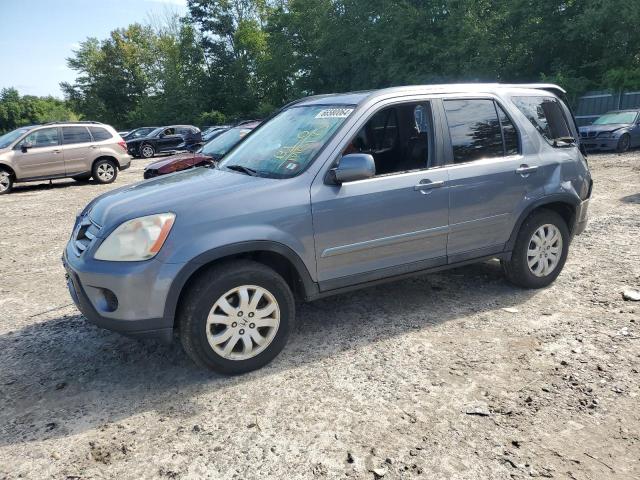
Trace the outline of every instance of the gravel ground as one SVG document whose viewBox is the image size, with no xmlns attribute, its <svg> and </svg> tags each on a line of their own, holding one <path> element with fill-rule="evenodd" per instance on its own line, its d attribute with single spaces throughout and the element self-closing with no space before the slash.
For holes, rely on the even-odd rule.
<svg viewBox="0 0 640 480">
<path fill-rule="evenodd" d="M 640 289 L 640 152 L 590 156 L 595 183 L 588 230 L 573 242 L 566 268 L 555 284 L 542 291 L 522 291 L 506 284 L 495 261 L 372 288 L 298 306 L 299 324 L 282 354 L 268 367 L 241 377 L 224 378 L 196 368 L 176 344 L 168 346 L 132 340 L 87 324 L 72 305 L 65 286 L 60 256 L 77 212 L 97 194 L 140 179 L 144 162 L 138 161 L 110 187 L 56 180 L 53 185 L 29 184 L 0 200 L 0 478 L 239 478 L 351 478 L 500 479 L 538 477 L 596 480 L 640 478 L 640 303 L 622 300 L 625 288 Z"/>
</svg>

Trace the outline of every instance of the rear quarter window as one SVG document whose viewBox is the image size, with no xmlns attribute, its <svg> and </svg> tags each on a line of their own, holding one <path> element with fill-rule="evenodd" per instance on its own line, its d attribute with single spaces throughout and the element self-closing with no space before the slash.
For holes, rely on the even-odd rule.
<svg viewBox="0 0 640 480">
<path fill-rule="evenodd" d="M 113 138 L 112 134 L 105 129 L 100 127 L 89 127 L 89 130 L 95 142 L 96 141 L 101 141 Z"/>
<path fill-rule="evenodd" d="M 515 105 L 525 116 L 536 129 L 549 143 L 553 145 L 556 139 L 569 137 L 573 136 L 560 103 L 556 98 L 549 96 L 515 96 L 511 98 Z"/>
</svg>

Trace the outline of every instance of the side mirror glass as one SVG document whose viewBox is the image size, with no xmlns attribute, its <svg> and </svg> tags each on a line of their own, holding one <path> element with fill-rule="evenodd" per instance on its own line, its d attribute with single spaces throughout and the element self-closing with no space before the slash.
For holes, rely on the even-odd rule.
<svg viewBox="0 0 640 480">
<path fill-rule="evenodd" d="M 368 154 L 356 153 L 346 155 L 341 158 L 337 166 L 331 170 L 331 175 L 335 183 L 340 184 L 348 182 L 370 178 L 375 175 L 375 163 L 373 157 Z"/>
</svg>

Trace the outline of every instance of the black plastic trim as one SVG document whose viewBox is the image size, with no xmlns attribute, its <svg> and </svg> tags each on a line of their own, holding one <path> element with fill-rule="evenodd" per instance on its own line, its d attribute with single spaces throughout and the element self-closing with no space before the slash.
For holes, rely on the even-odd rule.
<svg viewBox="0 0 640 480">
<path fill-rule="evenodd" d="M 309 299 L 317 295 L 318 287 L 311 277 L 302 259 L 289 247 L 283 244 L 272 241 L 261 240 L 241 242 L 216 248 L 201 254 L 185 264 L 175 277 L 171 285 L 165 304 L 164 317 L 167 322 L 173 323 L 180 295 L 187 282 L 198 269 L 214 261 L 233 255 L 263 251 L 273 252 L 281 255 L 288 259 L 295 269 L 302 283 L 301 287 L 305 298 Z"/>
<path fill-rule="evenodd" d="M 574 232 L 577 219 L 577 212 L 581 203 L 578 197 L 575 196 L 568 193 L 559 193 L 545 196 L 531 203 L 521 214 L 515 224 L 510 237 L 505 246 L 505 251 L 509 251 L 513 250 L 520 227 L 526 218 L 536 209 L 552 203 L 564 203 L 568 206 L 574 209 L 574 214 L 572 223 L 568 227 L 570 232 Z"/>
</svg>

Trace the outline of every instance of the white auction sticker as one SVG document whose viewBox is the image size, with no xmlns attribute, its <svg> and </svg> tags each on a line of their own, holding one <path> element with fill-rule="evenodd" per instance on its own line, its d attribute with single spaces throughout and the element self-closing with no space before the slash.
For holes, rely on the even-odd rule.
<svg viewBox="0 0 640 480">
<path fill-rule="evenodd" d="M 329 109 L 323 109 L 317 114 L 315 118 L 344 118 L 348 117 L 353 110 L 353 108 L 333 108 Z"/>
</svg>

